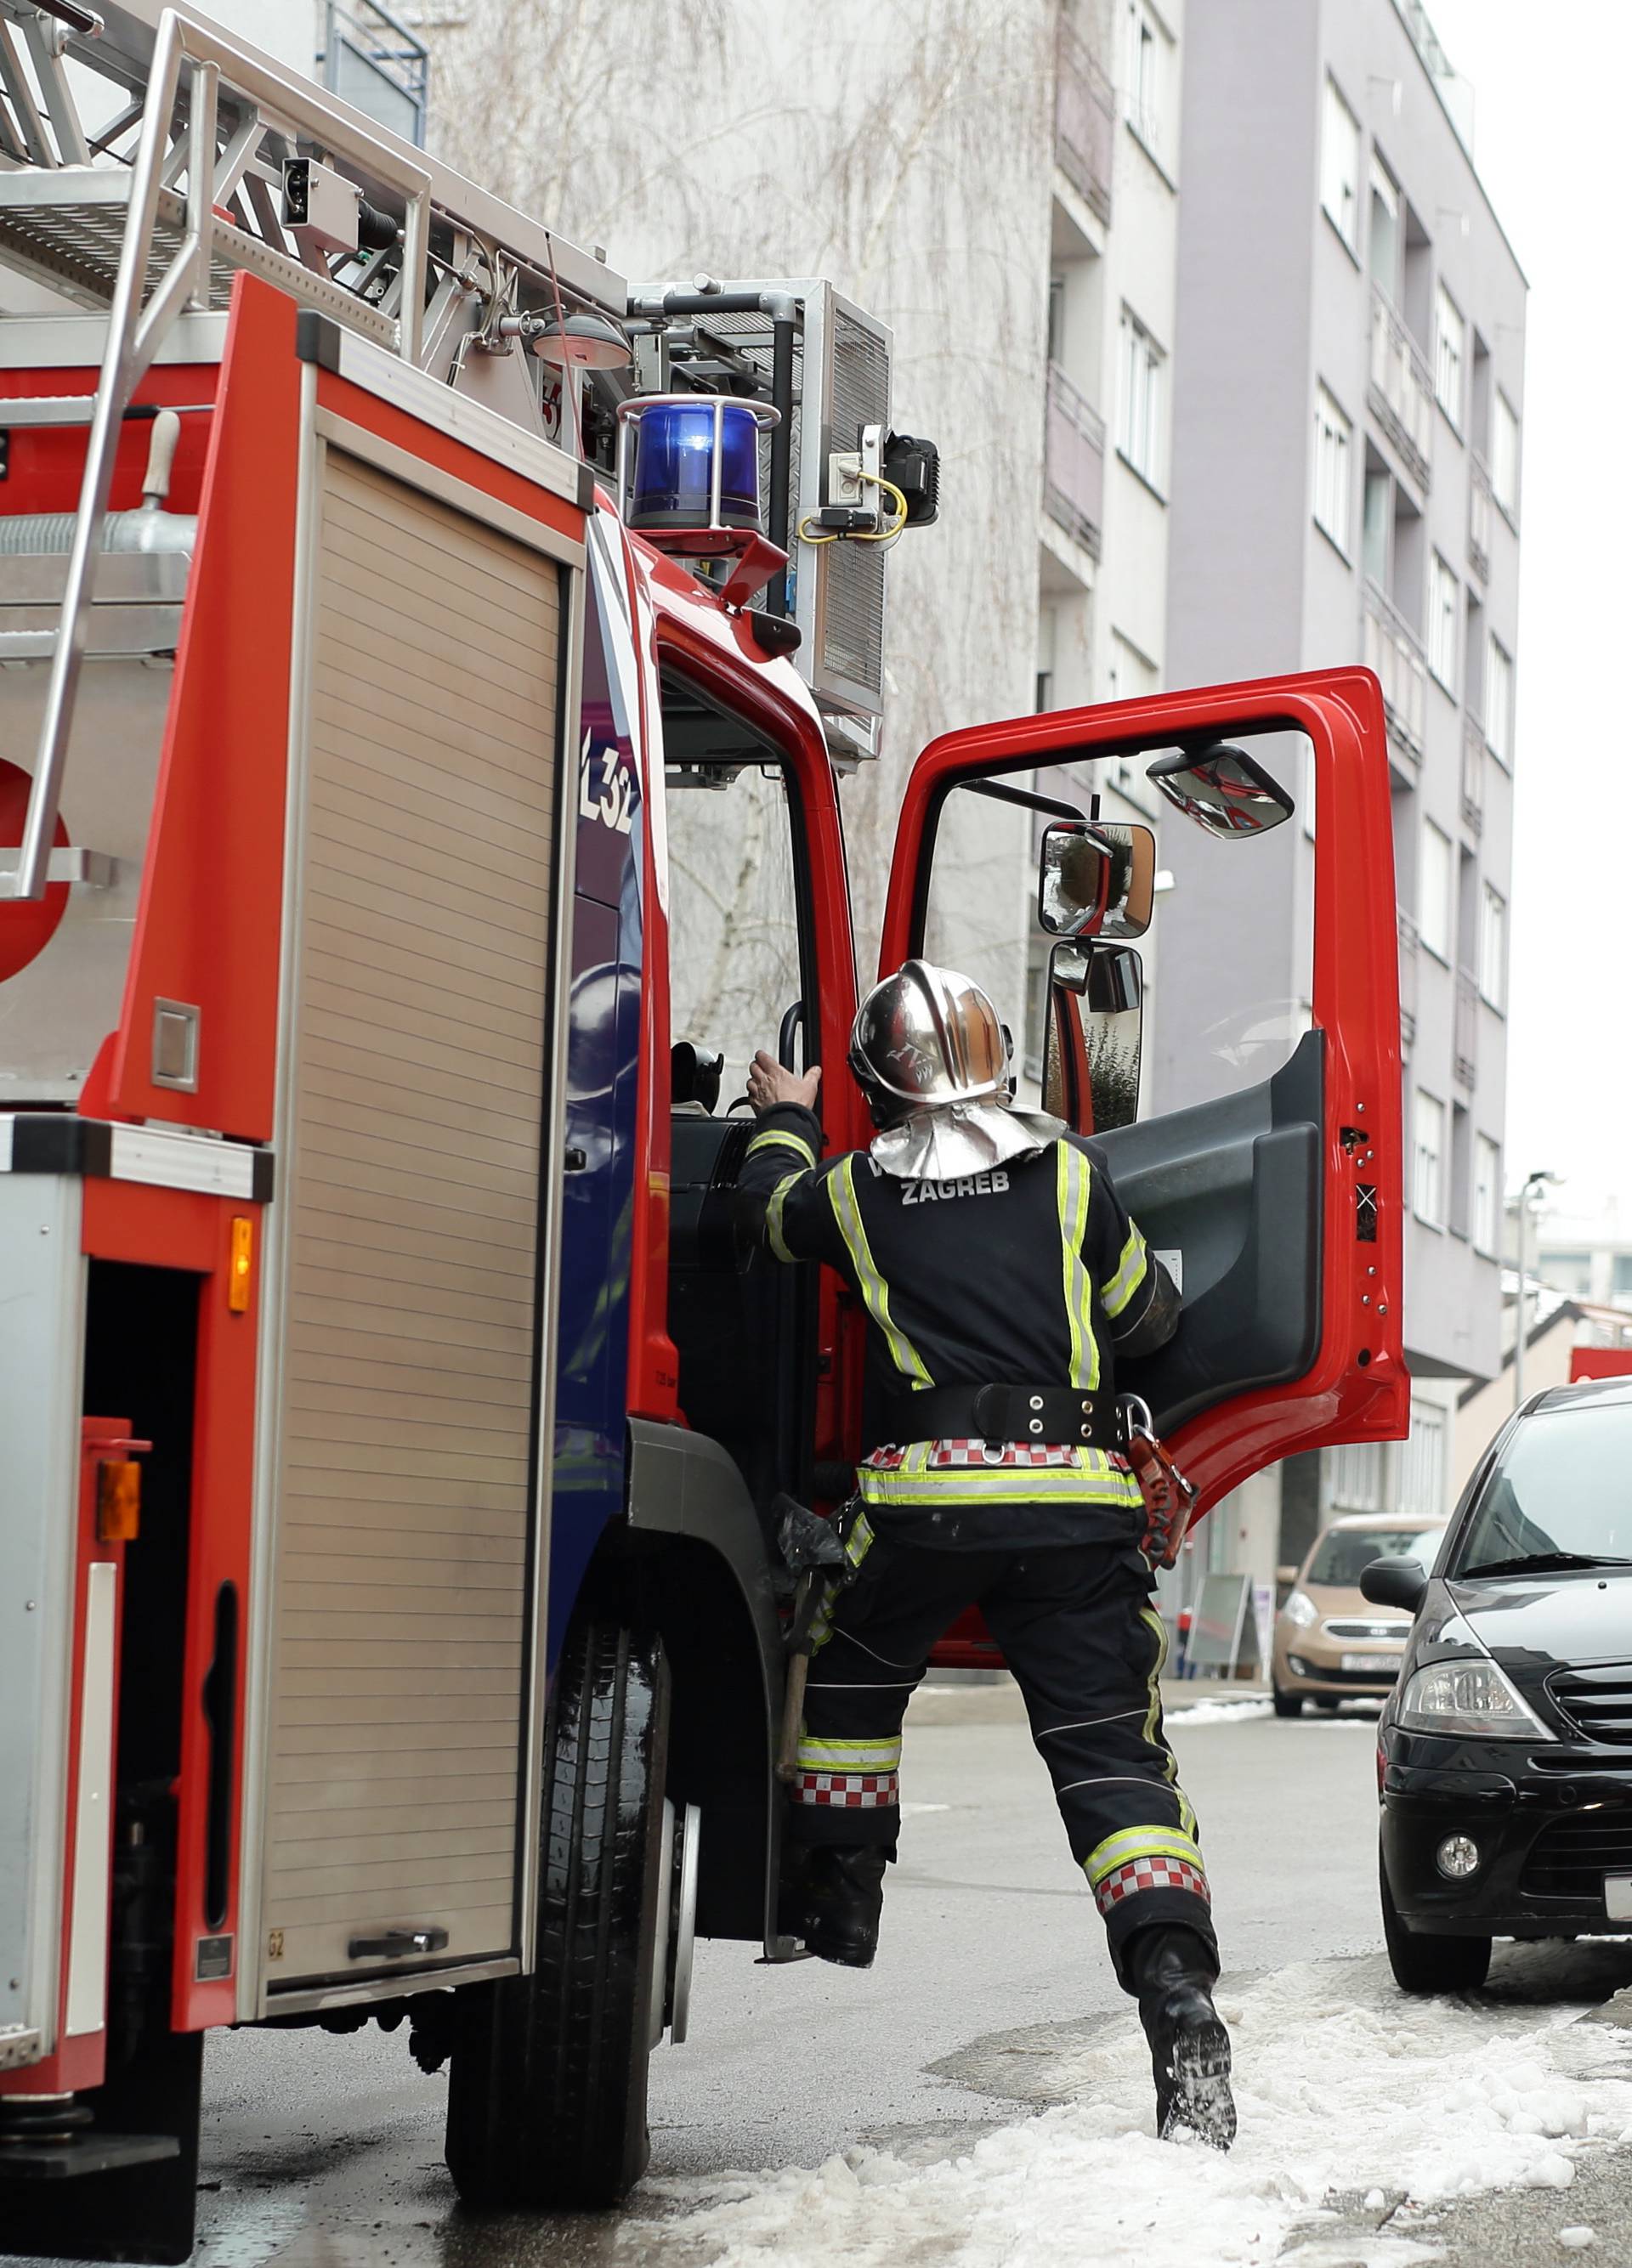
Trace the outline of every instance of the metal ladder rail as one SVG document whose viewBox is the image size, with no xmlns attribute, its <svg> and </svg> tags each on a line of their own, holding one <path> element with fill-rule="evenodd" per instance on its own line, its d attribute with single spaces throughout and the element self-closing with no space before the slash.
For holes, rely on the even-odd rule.
<svg viewBox="0 0 1632 2268">
<path fill-rule="evenodd" d="M 260 106 L 279 92 L 206 25 L 168 9 L 160 19 L 131 178 L 126 222 L 94 406 L 27 811 L 16 870 L 0 870 L 0 900 L 39 900 L 45 894 L 93 596 L 94 574 L 107 516 L 121 425 L 132 394 L 172 320 L 189 305 L 207 304 L 216 239 L 218 98 L 224 63 L 234 92 L 247 97 L 249 112 L 228 143 L 220 184 L 230 194 L 237 185 L 261 125 Z M 190 67 L 184 232 L 174 259 L 143 306 L 161 195 L 178 169 L 169 139 L 184 60 Z M 429 246 L 431 182 L 424 170 L 398 163 L 405 204 L 402 274 L 423 279 Z M 398 353 L 414 365 L 421 356 L 424 316 L 423 290 L 405 290 L 398 320 Z M 330 120 L 329 136 L 371 157 L 386 154 L 373 136 L 351 131 Z"/>
</svg>

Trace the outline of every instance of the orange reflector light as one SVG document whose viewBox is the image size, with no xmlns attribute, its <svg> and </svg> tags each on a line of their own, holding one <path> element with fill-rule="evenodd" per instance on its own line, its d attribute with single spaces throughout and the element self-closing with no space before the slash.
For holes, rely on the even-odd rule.
<svg viewBox="0 0 1632 2268">
<path fill-rule="evenodd" d="M 233 1217 L 231 1225 L 231 1246 L 227 1292 L 227 1303 L 231 1313 L 245 1313 L 249 1306 L 254 1239 L 254 1223 L 248 1217 Z"/>
<path fill-rule="evenodd" d="M 136 1462 L 106 1459 L 98 1463 L 97 1537 L 104 1543 L 132 1542 L 138 1537 L 140 1527 L 141 1469 Z"/>
</svg>

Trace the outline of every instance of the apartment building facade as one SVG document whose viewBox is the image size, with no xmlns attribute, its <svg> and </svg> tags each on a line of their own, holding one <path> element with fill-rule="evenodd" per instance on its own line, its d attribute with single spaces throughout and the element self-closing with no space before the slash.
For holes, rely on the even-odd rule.
<svg viewBox="0 0 1632 2268">
<path fill-rule="evenodd" d="M 1448 1505 L 1457 1381 L 1489 1377 L 1499 1366 L 1507 913 L 1510 866 L 1525 282 L 1473 166 L 1467 99 L 1416 0 L 1325 0 L 1290 11 L 1274 0 L 1218 0 L 1192 13 L 1183 139 L 1168 666 L 1186 681 L 1363 659 L 1383 681 L 1393 784 L 1407 1180 L 1404 1321 L 1415 1390 L 1412 1440 L 1298 1461 L 1242 1522 L 1234 1542 L 1255 1563 L 1296 1558 L 1323 1517 L 1340 1509 L 1392 1509 L 1429 1516 Z M 1307 814 L 1258 909 L 1259 989 L 1294 1036 L 1309 1018 L 1309 880 L 1314 844 Z M 1169 978 L 1157 1076 L 1163 1107 L 1182 1101 L 1207 1048 L 1207 999 Z M 1213 924 L 1241 911 L 1208 901 L 1178 840 L 1165 940 L 1170 966 L 1203 955 Z"/>
</svg>

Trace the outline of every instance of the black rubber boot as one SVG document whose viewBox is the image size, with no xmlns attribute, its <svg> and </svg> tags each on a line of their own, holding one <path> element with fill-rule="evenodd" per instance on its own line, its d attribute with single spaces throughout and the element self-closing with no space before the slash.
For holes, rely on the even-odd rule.
<svg viewBox="0 0 1632 2268">
<path fill-rule="evenodd" d="M 801 1940 L 809 1952 L 827 1961 L 855 1968 L 868 1968 L 874 1960 L 879 1932 L 886 1854 L 882 1849 L 818 1845 L 809 1848 L 801 1874 L 784 1889 L 781 1920 L 787 1933 Z"/>
<path fill-rule="evenodd" d="M 1189 2130 L 1212 2147 L 1226 2152 L 1235 2139 L 1237 2122 L 1230 2081 L 1231 2061 L 1230 2037 L 1211 1999 L 1217 1967 L 1208 1945 L 1193 1931 L 1181 1926 L 1148 1926 L 1134 1933 L 1123 1949 L 1122 1963 L 1128 1987 L 1137 1994 L 1141 2019 L 1151 2046 L 1159 2137 L 1165 2139 Z"/>
</svg>

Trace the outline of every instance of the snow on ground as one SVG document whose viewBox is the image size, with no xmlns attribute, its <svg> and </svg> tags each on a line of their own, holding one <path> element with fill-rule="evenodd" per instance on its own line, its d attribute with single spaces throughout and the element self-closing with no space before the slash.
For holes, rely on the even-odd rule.
<svg viewBox="0 0 1632 2268">
<path fill-rule="evenodd" d="M 1206 1699 L 1189 1704 L 1163 1702 L 1163 1724 L 1187 1726 L 1268 1717 L 1273 1706 L 1267 1697 L 1234 1700 Z"/>
<path fill-rule="evenodd" d="M 1096 2268 L 1240 2268 L 1274 2261 L 1295 2228 L 1308 2233 L 1295 2257 L 1310 2268 L 1330 2257 L 1392 2268 L 1436 2257 L 1432 2247 L 1403 2236 L 1321 2242 L 1322 2200 L 1374 2190 L 1423 2205 L 1508 2186 L 1567 2189 L 1582 2150 L 1632 2138 L 1632 2040 L 1606 2026 L 1580 2024 L 1580 2008 L 1405 1999 L 1379 1960 L 1303 1963 L 1218 1996 L 1235 2037 L 1240 2138 L 1230 2156 L 1154 2139 L 1148 2058 L 1132 2007 L 1061 2058 L 1051 2079 L 1060 2106 L 988 2132 L 965 2149 L 953 2138 L 887 2149 L 857 2146 L 814 2169 L 655 2182 L 642 2194 L 662 2205 L 664 2257 L 715 2268 L 1036 2268 L 1091 2261 Z M 843 2085 L 843 2074 L 829 2069 L 820 2083 Z"/>
</svg>

